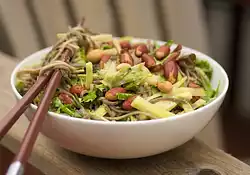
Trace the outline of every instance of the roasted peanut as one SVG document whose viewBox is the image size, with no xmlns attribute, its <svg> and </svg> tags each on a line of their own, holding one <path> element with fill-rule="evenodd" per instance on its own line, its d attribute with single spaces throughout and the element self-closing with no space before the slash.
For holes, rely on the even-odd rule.
<svg viewBox="0 0 250 175">
<path fill-rule="evenodd" d="M 181 50 L 182 49 L 182 45 L 178 44 L 174 50 L 173 51 L 173 52 L 177 52 Z"/>
<path fill-rule="evenodd" d="M 164 66 L 164 75 L 166 79 L 172 83 L 172 84 L 176 82 L 178 74 L 178 70 L 177 63 L 174 61 L 173 60 L 165 62 L 163 66 Z"/>
<path fill-rule="evenodd" d="M 115 87 L 117 88 L 113 88 L 106 92 L 105 94 L 105 98 L 108 100 L 113 101 L 117 100 L 117 95 L 116 97 L 117 93 L 126 93 L 126 89 L 119 87 Z"/>
<path fill-rule="evenodd" d="M 122 63 L 126 63 L 132 66 L 133 66 L 133 59 L 129 52 L 122 50 L 122 53 L 120 57 L 120 62 Z"/>
<path fill-rule="evenodd" d="M 150 68 L 156 65 L 156 62 L 153 56 L 149 55 L 145 53 L 141 56 L 142 62 L 145 62 L 145 66 L 148 68 Z"/>
<path fill-rule="evenodd" d="M 169 52 L 170 54 L 170 50 L 169 46 L 164 45 L 162 46 L 158 49 L 157 50 L 155 53 L 155 55 L 156 59 L 161 60 L 167 56 L 168 56 Z"/>
<path fill-rule="evenodd" d="M 95 63 L 99 62 L 103 54 L 104 55 L 111 55 L 109 56 L 115 55 L 117 54 L 117 50 L 114 48 L 110 49 L 104 50 L 99 49 L 95 49 L 88 52 L 87 57 L 87 59 L 93 63 Z"/>
<path fill-rule="evenodd" d="M 131 45 L 130 42 L 125 40 L 126 41 L 121 41 L 120 44 L 121 48 L 127 50 L 131 49 Z"/>
<path fill-rule="evenodd" d="M 103 56 L 103 51 L 100 49 L 96 49 L 89 51 L 87 55 L 87 59 L 92 62 L 95 63 L 99 62 L 101 58 L 102 54 Z"/>
<path fill-rule="evenodd" d="M 70 92 L 73 94 L 75 94 L 80 95 L 82 92 L 83 91 L 86 89 L 82 86 L 80 85 L 74 85 L 70 88 Z"/>
<path fill-rule="evenodd" d="M 175 61 L 178 57 L 180 54 L 179 50 L 178 52 L 174 52 L 169 55 L 168 56 L 167 60 L 165 62 L 171 61 Z"/>
<path fill-rule="evenodd" d="M 163 65 L 159 64 L 156 65 L 151 67 L 150 70 L 152 72 L 159 72 L 163 71 Z"/>
<path fill-rule="evenodd" d="M 72 104 L 73 102 L 73 100 L 68 94 L 62 93 L 59 95 L 59 98 L 62 102 L 64 104 Z"/>
<path fill-rule="evenodd" d="M 135 44 L 131 44 L 132 49 L 135 49 L 140 45 L 145 43 L 133 43 Z"/>
<path fill-rule="evenodd" d="M 109 55 L 103 55 L 102 54 L 101 59 L 99 64 L 101 69 L 105 68 L 104 67 L 104 65 L 107 61 L 108 63 L 108 60 L 112 57 Z"/>
<path fill-rule="evenodd" d="M 149 51 L 146 45 L 145 44 L 141 44 L 137 46 L 135 50 L 135 54 L 137 57 L 141 57 L 145 52 L 146 54 L 150 52 Z"/>
<path fill-rule="evenodd" d="M 119 70 L 125 67 L 130 68 L 132 66 L 130 64 L 126 63 L 122 63 L 118 65 L 117 65 L 116 69 Z"/>
<path fill-rule="evenodd" d="M 123 109 L 128 110 L 132 110 L 133 108 L 131 105 L 131 104 L 136 97 L 137 96 L 133 96 L 131 97 L 130 97 L 126 100 L 123 102 L 122 107 Z"/>
<path fill-rule="evenodd" d="M 168 81 L 164 81 L 166 82 L 159 82 L 158 81 L 157 86 L 159 90 L 165 93 L 167 93 L 171 91 L 173 86 L 172 87 L 172 83 Z"/>
<path fill-rule="evenodd" d="M 188 87 L 193 88 L 199 88 L 201 87 L 197 84 L 193 82 L 189 82 Z"/>
</svg>

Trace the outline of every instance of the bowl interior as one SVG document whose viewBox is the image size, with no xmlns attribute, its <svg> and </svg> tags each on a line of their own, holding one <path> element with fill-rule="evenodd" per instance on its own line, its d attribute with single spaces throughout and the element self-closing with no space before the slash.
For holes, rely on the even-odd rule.
<svg viewBox="0 0 250 175">
<path fill-rule="evenodd" d="M 161 120 L 174 120 L 180 117 L 184 117 L 192 113 L 209 108 L 209 106 L 216 104 L 217 100 L 218 101 L 223 99 L 228 89 L 229 83 L 228 77 L 224 69 L 214 60 L 208 56 L 200 52 L 190 48 L 183 46 L 182 53 L 195 53 L 198 59 L 205 60 L 209 62 L 213 69 L 213 73 L 211 82 L 213 89 L 214 87 L 215 89 L 220 81 L 220 87 L 218 96 L 214 101 L 207 105 L 194 111 L 178 115 L 172 117 L 154 120 L 150 120 L 133 122 L 107 122 L 91 120 L 84 119 L 80 119 L 66 116 L 67 115 L 52 113 L 54 112 L 48 112 L 50 116 L 57 117 L 62 117 L 66 119 L 83 121 L 88 122 L 94 122 L 109 124 L 132 124 L 150 122 L 157 122 Z M 40 63 L 41 59 L 48 53 L 51 48 L 52 47 L 49 47 L 34 53 L 31 55 L 27 57 L 16 66 L 11 75 L 11 83 L 12 89 L 15 95 L 18 99 L 21 99 L 22 97 L 18 92 L 15 86 L 16 79 L 16 75 L 17 71 L 23 68 L 31 66 Z M 144 39 L 133 39 L 132 43 L 133 42 L 145 42 L 148 40 Z M 165 43 L 166 42 L 161 41 L 157 41 L 157 43 L 161 45 Z M 31 105 L 32 108 L 37 109 L 37 106 L 33 105 Z M 171 49 L 175 48 L 176 44 L 173 44 L 171 48 Z"/>
</svg>

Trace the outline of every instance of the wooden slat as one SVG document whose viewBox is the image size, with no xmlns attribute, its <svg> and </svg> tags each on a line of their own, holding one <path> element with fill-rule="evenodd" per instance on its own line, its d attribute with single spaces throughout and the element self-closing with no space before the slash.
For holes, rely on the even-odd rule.
<svg viewBox="0 0 250 175">
<path fill-rule="evenodd" d="M 249 105 L 250 95 L 249 91 L 250 87 L 250 81 L 249 79 L 250 71 L 249 67 L 250 63 L 250 51 L 249 47 L 250 43 L 250 18 L 249 20 L 250 14 L 250 10 L 248 9 L 244 15 L 243 17 L 243 21 L 241 26 L 240 33 L 243 34 L 240 39 L 241 41 L 239 49 L 239 54 L 237 58 L 236 58 L 238 62 L 236 69 L 234 69 L 238 71 L 233 73 L 237 75 L 237 79 L 234 79 L 235 88 L 236 92 L 235 90 L 236 95 L 233 96 L 236 97 L 236 102 L 235 102 L 237 109 L 242 115 L 242 116 L 249 117 L 250 110 Z"/>
<path fill-rule="evenodd" d="M 76 0 L 71 0 L 71 4 L 72 2 L 77 16 L 79 20 L 81 17 L 85 17 L 86 19 L 86 26 L 92 30 L 96 32 L 105 33 L 115 33 L 112 24 L 112 18 L 108 4 L 108 0 L 94 0 L 96 1 L 88 0 L 80 0 L 82 1 Z"/>
<path fill-rule="evenodd" d="M 118 0 L 118 4 L 122 22 L 124 27 L 124 31 L 125 35 L 128 35 L 142 38 L 159 39 L 160 39 L 160 36 L 158 27 L 156 19 L 156 14 L 154 13 L 154 9 L 153 4 L 154 6 L 154 0 L 135 0 L 137 1 L 131 0 Z"/>
<path fill-rule="evenodd" d="M 33 6 L 35 9 L 38 16 L 38 19 L 40 23 L 45 36 L 46 42 L 47 45 L 51 45 L 55 43 L 57 39 L 56 34 L 60 32 L 64 32 L 68 30 L 68 27 L 70 23 L 67 19 L 68 19 L 66 15 L 62 0 L 52 0 L 54 1 L 48 0 L 42 0 L 44 1 L 37 0 L 33 0 Z"/>
<path fill-rule="evenodd" d="M 227 51 L 231 48 L 231 44 L 233 33 L 232 35 L 233 30 L 225 30 L 225 28 L 231 28 L 233 24 L 232 23 L 233 15 L 231 9 L 230 4 L 226 3 L 215 2 L 210 4 L 209 3 L 208 12 L 208 22 L 209 40 L 211 52 L 211 56 L 223 66 L 228 73 L 230 71 L 231 63 L 228 59 L 230 57 L 231 53 Z M 224 26 L 222 27 L 217 27 L 219 26 Z"/>
<path fill-rule="evenodd" d="M 163 0 L 162 3 L 163 7 L 165 10 L 165 20 L 166 20 L 165 24 L 166 24 L 168 28 L 170 33 L 169 34 L 170 39 L 173 39 L 174 41 L 195 49 L 199 50 L 199 51 L 207 53 L 208 51 L 207 37 L 206 24 L 202 7 L 201 1 L 195 0 L 190 0 L 186 1 L 182 0 Z"/>
<path fill-rule="evenodd" d="M 0 43 L 0 50 L 4 52 L 13 56 L 16 56 L 14 49 L 12 46 L 12 45 L 9 38 L 9 33 L 7 32 L 5 24 L 1 14 L 1 8 L 0 11 L 0 32 L 1 30 L 0 35 L 0 41 L 3 41 L 1 42 Z"/>
<path fill-rule="evenodd" d="M 1 0 L 0 2 L 2 19 L 3 19 L 6 26 L 5 26 L 10 37 L 10 39 L 17 56 L 21 58 L 22 58 L 26 56 L 39 49 L 38 45 L 36 41 L 36 36 L 34 31 L 33 30 L 32 26 L 25 4 L 25 0 L 12 0 L 4 1 L 6 0 Z"/>
<path fill-rule="evenodd" d="M 10 151 L 4 147 L 0 145 L 0 174 L 2 175 L 6 173 L 9 166 L 13 160 L 15 155 Z M 29 164 L 27 164 L 25 170 L 24 175 L 44 175 L 44 173 L 43 173 L 39 170 L 33 166 Z"/>
</svg>

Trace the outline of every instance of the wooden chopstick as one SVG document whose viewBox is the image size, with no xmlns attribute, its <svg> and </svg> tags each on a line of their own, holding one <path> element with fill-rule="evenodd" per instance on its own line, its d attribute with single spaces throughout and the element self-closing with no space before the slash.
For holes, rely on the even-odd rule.
<svg viewBox="0 0 250 175">
<path fill-rule="evenodd" d="M 43 75 L 39 77 L 39 78 L 36 82 L 22 98 L 22 99 L 18 101 L 14 107 L 10 110 L 0 122 L 0 141 L 3 137 L 9 130 L 19 118 L 27 108 L 28 106 L 39 93 L 48 82 L 52 74 L 52 71 L 51 71 L 47 74 L 49 75 Z"/>
<path fill-rule="evenodd" d="M 44 95 L 29 126 L 25 134 L 24 138 L 22 142 L 21 147 L 13 162 L 10 166 L 8 170 L 7 175 L 19 175 L 23 174 L 24 168 L 24 166 L 28 159 L 31 153 L 32 149 L 37 137 L 39 132 L 46 117 L 47 112 L 48 112 L 51 100 L 53 97 L 56 90 L 60 83 L 62 76 L 60 70 L 56 70 L 53 74 L 49 82 L 46 87 Z"/>
</svg>

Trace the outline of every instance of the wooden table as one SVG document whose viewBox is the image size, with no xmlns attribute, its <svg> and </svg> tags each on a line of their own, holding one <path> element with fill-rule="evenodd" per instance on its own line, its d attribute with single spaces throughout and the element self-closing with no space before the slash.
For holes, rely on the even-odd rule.
<svg viewBox="0 0 250 175">
<path fill-rule="evenodd" d="M 130 160 L 107 160 L 88 157 L 70 152 L 63 149 L 58 146 L 51 140 L 40 134 L 34 147 L 32 155 L 29 162 L 45 174 L 52 175 L 132 175 L 152 175 L 189 174 L 191 175 L 196 174 L 202 169 L 214 169 L 222 174 L 237 175 L 250 175 L 250 167 L 246 164 L 227 154 L 220 150 L 209 147 L 197 139 L 192 140 L 182 146 L 163 154 L 147 158 Z M 0 107 L 1 117 L 16 103 L 10 87 L 10 74 L 19 60 L 12 59 L 8 56 L 0 53 Z M 23 116 L 22 116 L 0 143 L 2 145 L 10 150 L 14 153 L 18 151 L 21 141 L 28 124 L 28 120 Z"/>
</svg>

